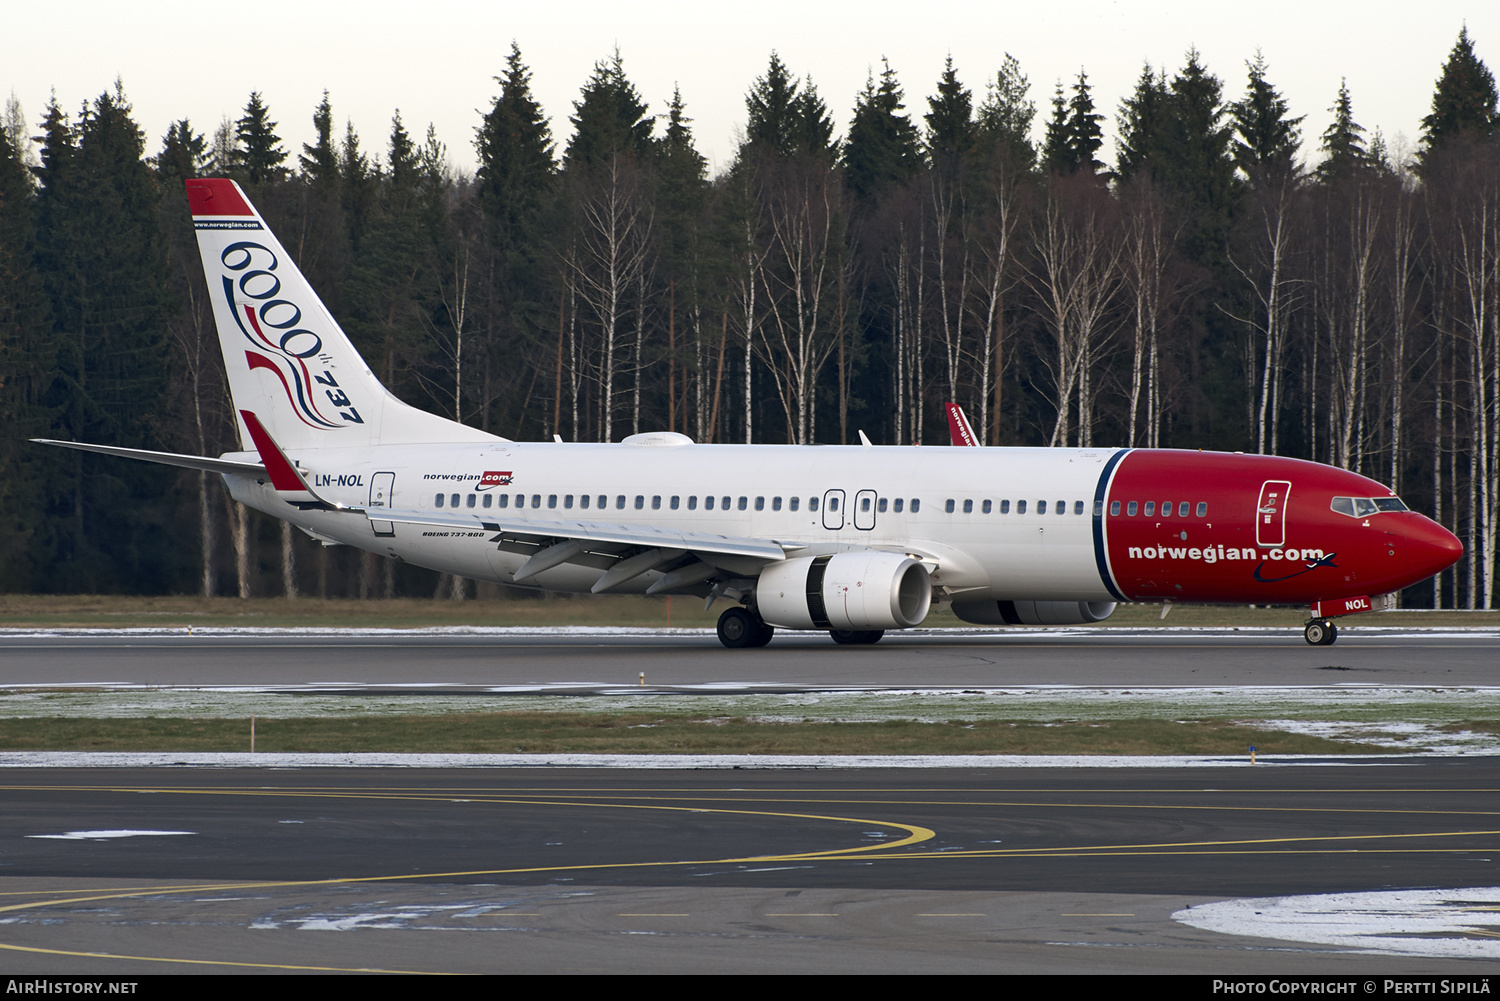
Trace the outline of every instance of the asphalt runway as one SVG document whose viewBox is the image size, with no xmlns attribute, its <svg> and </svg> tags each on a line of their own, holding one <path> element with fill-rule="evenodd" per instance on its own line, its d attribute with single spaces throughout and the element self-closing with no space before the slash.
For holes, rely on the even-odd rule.
<svg viewBox="0 0 1500 1001">
<path fill-rule="evenodd" d="M 1347 630 L 1334 647 L 1309 647 L 1296 630 L 1035 630 L 953 636 L 929 633 L 891 635 L 874 647 L 839 647 L 822 634 L 780 635 L 763 650 L 726 650 L 709 634 L 393 634 L 383 635 L 209 634 L 0 636 L 0 687 L 48 685 L 241 686 L 436 686 L 454 690 L 538 687 L 590 690 L 645 683 L 657 689 L 747 685 L 803 689 L 989 687 L 1025 685 L 1250 686 L 1325 686 L 1334 682 L 1392 686 L 1486 686 L 1500 683 L 1500 636 L 1489 633 Z"/>
<path fill-rule="evenodd" d="M 379 970 L 410 972 L 971 972 L 1380 974 L 1493 972 L 1500 950 L 1496 897 L 1471 889 L 1500 886 L 1500 763 L 1492 759 L 1411 759 L 1223 768 L 668 771 L 517 769 L 411 769 L 7 769 L 0 773 L 0 972 L 106 974 Z M 1232 932 L 1195 926 L 1228 899 L 1415 888 L 1450 888 L 1464 927 L 1442 933 L 1364 939 L 1344 897 L 1339 928 L 1359 941 L 1319 941 L 1311 928 L 1270 925 L 1276 907 L 1255 902 Z"/>
</svg>

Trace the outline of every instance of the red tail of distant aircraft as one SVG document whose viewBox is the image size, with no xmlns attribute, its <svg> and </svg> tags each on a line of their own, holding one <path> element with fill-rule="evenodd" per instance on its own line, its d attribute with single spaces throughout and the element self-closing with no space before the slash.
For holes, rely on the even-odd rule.
<svg viewBox="0 0 1500 1001">
<path fill-rule="evenodd" d="M 465 577 L 557 591 L 687 594 L 733 602 L 719 620 L 719 637 L 729 647 L 763 646 L 777 628 L 827 631 L 840 643 L 873 643 L 887 630 L 917 626 L 939 602 L 968 622 L 997 625 L 1090 623 L 1105 619 L 1120 601 L 1309 605 L 1308 643 L 1333 643 L 1335 616 L 1371 609 L 1375 598 L 1414 584 L 1452 565 L 1463 552 L 1458 539 L 1371 479 L 1321 464 L 1269 456 L 1118 448 L 983 448 L 960 455 L 943 448 L 701 445 L 671 431 L 632 435 L 619 444 L 519 443 L 404 405 L 382 386 L 235 183 L 210 179 L 187 183 L 244 451 L 214 459 L 63 442 L 53 444 L 218 472 L 236 500 L 294 524 L 326 544 L 345 544 Z M 954 445 L 979 444 L 960 408 L 947 405 Z"/>
</svg>

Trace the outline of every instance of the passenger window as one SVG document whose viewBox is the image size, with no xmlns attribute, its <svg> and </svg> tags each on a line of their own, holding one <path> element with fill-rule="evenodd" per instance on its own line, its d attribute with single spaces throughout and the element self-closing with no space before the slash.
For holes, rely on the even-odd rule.
<svg viewBox="0 0 1500 1001">
<path fill-rule="evenodd" d="M 688 497 L 687 506 L 687 510 L 696 510 L 697 506 L 697 495 L 692 495 Z"/>
<path fill-rule="evenodd" d="M 992 508 L 992 504 L 991 500 L 987 499 L 983 501 L 982 508 L 982 513 L 987 514 L 991 513 Z"/>
<path fill-rule="evenodd" d="M 828 508 L 831 511 L 839 511 L 840 498 L 836 496 L 829 499 Z"/>
<path fill-rule="evenodd" d="M 963 503 L 963 512 L 970 515 L 973 511 L 973 503 L 972 499 L 965 499 Z"/>
<path fill-rule="evenodd" d="M 623 510 L 626 505 L 626 499 L 625 495 L 617 495 L 616 502 L 616 509 Z"/>
<path fill-rule="evenodd" d="M 714 510 L 715 506 L 715 497 L 710 495 L 705 497 L 704 502 L 705 506 L 705 510 Z"/>
<path fill-rule="evenodd" d="M 640 510 L 644 509 L 644 495 L 635 495 L 634 506 L 635 510 Z"/>
<path fill-rule="evenodd" d="M 675 510 L 679 509 L 680 498 L 677 494 L 670 498 L 670 509 Z"/>
<path fill-rule="evenodd" d="M 466 506 L 469 508 L 475 508 L 477 501 L 477 496 L 474 494 L 469 494 L 466 498 Z"/>
<path fill-rule="evenodd" d="M 954 512 L 955 508 L 955 501 L 952 499 L 948 499 L 945 503 L 945 512 L 950 514 Z"/>
<path fill-rule="evenodd" d="M 1002 515 L 1010 513 L 1010 502 L 1007 498 L 1000 501 L 1000 506 L 999 510 Z"/>
<path fill-rule="evenodd" d="M 607 508 L 607 495 L 598 495 L 596 504 L 597 508 L 602 510 Z"/>
<path fill-rule="evenodd" d="M 660 510 L 661 504 L 661 495 L 653 495 L 651 503 L 651 508 L 654 510 Z"/>
<path fill-rule="evenodd" d="M 558 497 L 557 495 L 549 495 L 547 505 L 549 509 L 556 509 L 557 505 Z"/>
<path fill-rule="evenodd" d="M 816 512 L 818 509 L 819 498 L 815 497 L 809 498 L 808 509 L 812 512 Z"/>
<path fill-rule="evenodd" d="M 1199 518 L 1204 518 L 1207 514 L 1207 506 L 1206 502 L 1198 502 L 1196 510 L 1196 516 Z"/>
<path fill-rule="evenodd" d="M 773 498 L 772 503 L 772 511 L 780 511 L 782 508 L 782 498 L 778 496 Z"/>
<path fill-rule="evenodd" d="M 911 501 L 910 509 L 912 513 L 917 513 L 920 509 L 920 499 L 914 497 Z"/>
<path fill-rule="evenodd" d="M 590 506 L 590 502 L 591 498 L 590 495 L 580 495 L 580 507 L 587 510 Z"/>
<path fill-rule="evenodd" d="M 574 502 L 574 495 L 564 495 L 564 509 L 572 509 Z"/>
<path fill-rule="evenodd" d="M 738 505 L 737 503 L 738 510 L 742 511 L 747 510 L 747 497 L 742 496 L 738 498 Z"/>
<path fill-rule="evenodd" d="M 502 509 L 507 507 L 509 503 L 509 494 L 501 494 L 499 497 L 498 507 L 502 508 Z"/>
<path fill-rule="evenodd" d="M 790 511 L 794 512 L 799 510 L 800 498 L 796 496 L 793 496 L 788 499 L 788 506 Z"/>
<path fill-rule="evenodd" d="M 1114 517 L 1119 515 L 1121 510 L 1121 503 L 1118 501 L 1112 501 L 1110 508 L 1110 515 Z"/>
<path fill-rule="evenodd" d="M 1189 517 L 1190 502 L 1180 502 L 1178 506 L 1178 517 Z"/>
<path fill-rule="evenodd" d="M 483 502 L 483 507 L 488 509 L 492 506 L 493 496 L 488 493 L 484 495 Z"/>
<path fill-rule="evenodd" d="M 1143 516 L 1148 517 L 1154 516 L 1155 510 L 1155 502 L 1146 502 L 1144 506 Z"/>
<path fill-rule="evenodd" d="M 1132 517 L 1136 516 L 1138 508 L 1138 502 L 1132 501 L 1128 502 L 1126 510 L 1127 516 Z"/>
<path fill-rule="evenodd" d="M 894 512 L 899 513 L 903 512 L 904 500 L 899 498 L 894 500 Z"/>
<path fill-rule="evenodd" d="M 728 495 L 721 498 L 721 510 L 729 510 L 731 505 L 731 499 Z"/>
<path fill-rule="evenodd" d="M 437 494 L 435 497 L 435 506 L 439 508 L 443 507 L 445 502 L 445 498 L 443 494 Z M 1352 504 L 1350 512 L 1352 515 Z"/>
<path fill-rule="evenodd" d="M 1045 500 L 1039 500 L 1037 506 L 1037 512 L 1039 515 L 1043 515 L 1047 514 L 1048 504 Z"/>
<path fill-rule="evenodd" d="M 1080 500 L 1076 500 L 1074 506 L 1074 511 L 1075 517 L 1084 514 L 1084 502 Z"/>
<path fill-rule="evenodd" d="M 541 507 L 541 495 L 537 494 L 538 495 L 532 495 L 531 502 L 531 507 L 534 509 Z"/>
<path fill-rule="evenodd" d="M 754 509 L 757 511 L 763 511 L 765 506 L 765 498 L 762 496 L 757 496 L 755 500 Z"/>
<path fill-rule="evenodd" d="M 877 500 L 877 511 L 880 513 L 886 513 L 888 504 L 887 499 L 882 497 Z"/>
<path fill-rule="evenodd" d="M 456 508 L 460 506 L 460 495 L 454 492 L 450 497 L 450 506 Z"/>
<path fill-rule="evenodd" d="M 1023 500 L 1017 500 L 1016 511 L 1018 515 L 1024 515 L 1027 511 L 1027 501 Z"/>
</svg>

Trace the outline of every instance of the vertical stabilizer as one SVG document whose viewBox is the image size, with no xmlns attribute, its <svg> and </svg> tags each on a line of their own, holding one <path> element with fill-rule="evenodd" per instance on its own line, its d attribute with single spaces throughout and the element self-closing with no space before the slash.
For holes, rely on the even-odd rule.
<svg viewBox="0 0 1500 1001">
<path fill-rule="evenodd" d="M 418 443 L 504 440 L 402 403 L 379 382 L 236 183 L 227 179 L 192 179 L 186 185 L 236 413 L 254 412 L 280 445 L 289 449 Z M 242 416 L 238 420 L 241 445 L 252 448 L 252 438 Z"/>
</svg>

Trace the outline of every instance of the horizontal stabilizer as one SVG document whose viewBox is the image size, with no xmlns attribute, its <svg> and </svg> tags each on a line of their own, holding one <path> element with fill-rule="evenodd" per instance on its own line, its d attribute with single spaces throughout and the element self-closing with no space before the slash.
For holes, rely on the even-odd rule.
<svg viewBox="0 0 1500 1001">
<path fill-rule="evenodd" d="M 261 476 L 266 475 L 266 468 L 261 464 L 248 461 L 198 456 L 38 438 L 30 440 L 36 443 L 44 444 L 155 463 L 216 473 Z"/>
</svg>

